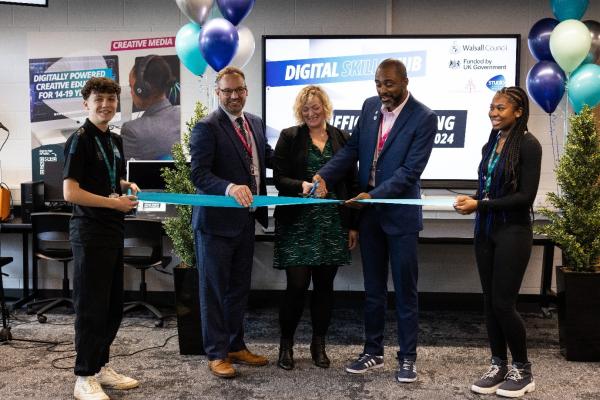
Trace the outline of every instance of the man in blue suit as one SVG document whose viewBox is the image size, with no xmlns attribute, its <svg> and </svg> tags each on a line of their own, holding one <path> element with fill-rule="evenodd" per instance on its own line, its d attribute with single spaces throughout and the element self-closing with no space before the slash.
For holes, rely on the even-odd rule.
<svg viewBox="0 0 600 400">
<path fill-rule="evenodd" d="M 314 176 L 314 182 L 319 181 L 318 194 L 323 195 L 343 177 L 347 170 L 359 162 L 359 183 L 362 193 L 348 201 L 349 205 L 360 206 L 355 200 L 374 198 L 420 198 L 420 177 L 428 161 L 433 145 L 437 122 L 436 115 L 407 91 L 408 79 L 404 63 L 394 59 L 385 59 L 378 67 L 374 80 L 379 97 L 369 98 L 364 102 L 359 120 L 348 143 Z M 365 309 L 365 341 L 363 353 L 353 362 L 346 367 L 346 371 L 352 373 L 363 373 L 374 368 L 382 367 L 384 351 L 383 338 L 387 294 L 388 262 L 391 266 L 395 294 L 399 351 L 397 355 L 400 364 L 395 378 L 400 382 L 412 382 L 417 379 L 416 364 L 417 335 L 418 331 L 417 252 L 418 233 L 422 228 L 422 212 L 420 206 L 380 205 L 363 207 L 360 219 L 359 232 L 366 300 Z"/>
<path fill-rule="evenodd" d="M 204 347 L 207 353 L 209 370 L 215 375 L 224 378 L 234 377 L 236 373 L 233 363 L 261 366 L 269 361 L 264 357 L 251 353 L 247 348 L 244 341 L 243 321 L 250 287 L 255 235 L 255 220 L 267 227 L 267 208 L 249 209 L 254 194 L 266 194 L 265 169 L 270 163 L 272 150 L 266 142 L 264 124 L 259 117 L 243 112 L 247 94 L 244 72 L 237 68 L 227 67 L 218 73 L 216 79 L 216 93 L 219 99 L 219 108 L 197 124 L 191 133 L 191 175 L 197 193 L 202 194 L 232 196 L 243 208 L 193 207 L 193 218 L 197 261 L 199 268 L 201 313 Z"/>
</svg>

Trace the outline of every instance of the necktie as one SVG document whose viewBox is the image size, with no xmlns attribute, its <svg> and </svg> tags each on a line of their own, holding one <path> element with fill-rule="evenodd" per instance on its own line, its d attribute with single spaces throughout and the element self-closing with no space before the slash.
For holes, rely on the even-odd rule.
<svg viewBox="0 0 600 400">
<path fill-rule="evenodd" d="M 250 185 L 249 186 L 253 195 L 258 193 L 257 189 L 256 180 L 253 161 L 252 154 L 252 143 L 249 132 L 246 129 L 244 125 L 244 121 L 242 117 L 238 117 L 235 121 L 245 141 L 244 145 L 247 149 L 246 153 L 247 159 L 251 173 Z"/>
<path fill-rule="evenodd" d="M 235 120 L 245 140 L 247 145 L 251 148 L 251 142 L 249 134 L 245 128 L 244 123 L 243 117 L 239 117 Z"/>
</svg>

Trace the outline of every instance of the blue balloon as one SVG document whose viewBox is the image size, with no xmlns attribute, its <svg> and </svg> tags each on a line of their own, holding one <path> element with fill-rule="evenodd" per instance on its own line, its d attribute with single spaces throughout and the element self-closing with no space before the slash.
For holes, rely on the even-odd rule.
<svg viewBox="0 0 600 400">
<path fill-rule="evenodd" d="M 571 75 L 567 86 L 568 88 L 568 98 L 575 112 L 579 113 L 585 104 L 593 108 L 600 103 L 600 66 L 593 64 L 585 64 L 575 70 Z"/>
<path fill-rule="evenodd" d="M 550 18 L 545 18 L 536 22 L 531 29 L 528 36 L 528 45 L 532 55 L 538 61 L 546 60 L 549 61 L 555 61 L 550 50 L 550 37 L 554 28 L 559 24 L 558 20 Z"/>
<path fill-rule="evenodd" d="M 254 4 L 255 0 L 217 0 L 217 4 L 219 9 L 224 17 L 226 19 L 236 26 L 249 14 Z"/>
<path fill-rule="evenodd" d="M 589 0 L 551 0 L 552 11 L 556 18 L 561 22 L 568 19 L 573 19 L 580 20 L 584 15 L 589 3 Z"/>
<path fill-rule="evenodd" d="M 198 76 L 202 75 L 206 71 L 207 64 L 199 47 L 199 39 L 201 30 L 200 26 L 191 22 L 181 27 L 177 33 L 175 42 L 176 52 L 181 62 L 189 71 Z"/>
<path fill-rule="evenodd" d="M 566 77 L 564 73 L 557 63 L 550 61 L 538 61 L 530 70 L 527 76 L 526 84 L 529 94 L 540 107 L 549 114 L 553 112 L 561 101 L 565 91 L 565 87 Z"/>
<path fill-rule="evenodd" d="M 217 72 L 227 66 L 234 56 L 237 50 L 239 39 L 237 28 L 225 19 L 219 18 L 215 18 L 206 23 L 200 35 L 200 48 L 205 59 L 212 68 Z"/>
</svg>

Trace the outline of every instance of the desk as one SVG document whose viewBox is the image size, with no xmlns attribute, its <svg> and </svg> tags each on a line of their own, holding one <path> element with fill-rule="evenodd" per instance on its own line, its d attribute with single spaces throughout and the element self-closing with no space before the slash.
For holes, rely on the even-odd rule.
<svg viewBox="0 0 600 400">
<path fill-rule="evenodd" d="M 420 232 L 419 239 L 419 244 L 458 245 L 474 245 L 473 219 L 461 218 L 459 219 L 424 219 L 424 229 Z M 555 300 L 556 295 L 551 288 L 555 245 L 550 239 L 545 236 L 539 235 L 534 235 L 533 242 L 533 246 L 542 246 L 543 248 L 541 277 L 540 282 L 540 304 L 543 314 L 547 316 L 550 303 Z M 256 242 L 268 242 L 274 240 L 274 234 L 260 232 L 258 229 L 256 237 Z M 270 221 L 270 226 L 274 226 L 274 221 Z M 536 221 L 536 225 L 540 223 Z"/>
<path fill-rule="evenodd" d="M 0 233 L 11 233 L 22 234 L 22 256 L 23 286 L 22 297 L 13 304 L 13 308 L 16 309 L 32 300 L 37 293 L 37 271 L 34 270 L 33 292 L 30 295 L 29 286 L 29 235 L 32 231 L 32 227 L 31 223 L 23 223 L 20 218 L 14 218 L 13 220 L 6 222 L 0 222 Z"/>
</svg>

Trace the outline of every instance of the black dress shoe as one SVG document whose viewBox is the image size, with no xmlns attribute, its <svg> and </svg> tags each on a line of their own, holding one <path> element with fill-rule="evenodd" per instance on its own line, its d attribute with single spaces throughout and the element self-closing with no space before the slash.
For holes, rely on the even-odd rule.
<svg viewBox="0 0 600 400">
<path fill-rule="evenodd" d="M 280 343 L 279 356 L 277 365 L 281 368 L 287 370 L 291 370 L 294 368 L 293 351 L 292 346 L 293 348 L 293 340 L 286 338 L 281 338 Z"/>
<path fill-rule="evenodd" d="M 313 336 L 310 348 L 312 358 L 315 365 L 322 368 L 329 368 L 330 364 L 330 361 L 325 352 L 325 338 L 322 336 Z"/>
</svg>

